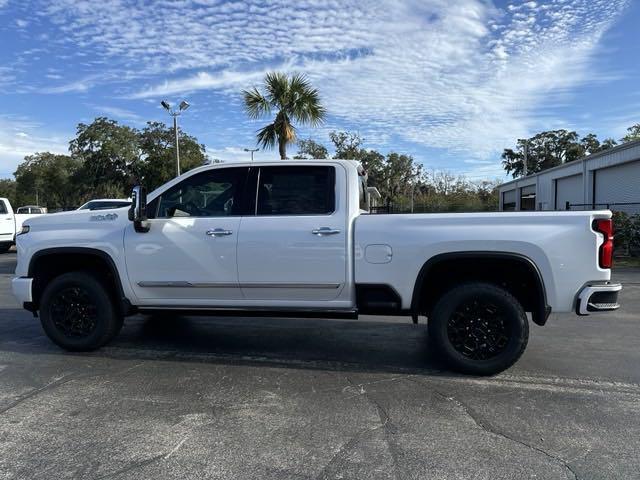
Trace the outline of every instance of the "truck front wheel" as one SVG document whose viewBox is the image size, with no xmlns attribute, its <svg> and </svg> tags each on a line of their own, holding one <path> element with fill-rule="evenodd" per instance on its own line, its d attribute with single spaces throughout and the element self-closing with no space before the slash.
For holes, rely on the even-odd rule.
<svg viewBox="0 0 640 480">
<path fill-rule="evenodd" d="M 113 338 L 119 331 L 122 326 L 123 319 L 116 311 L 112 299 L 104 285 L 91 274 L 83 272 L 69 272 L 61 275 L 53 279 L 47 286 L 42 295 L 40 303 L 40 313 L 41 323 L 48 337 L 59 346 L 70 351 L 90 351 L 101 347 Z"/>
<path fill-rule="evenodd" d="M 428 322 L 429 336 L 432 344 L 451 367 L 460 372 L 478 375 L 489 375 L 498 373 L 512 366 L 522 355 L 528 342 L 529 329 L 526 314 L 517 299 L 506 290 L 490 283 L 468 283 L 451 289 L 441 297 L 434 307 Z"/>
</svg>

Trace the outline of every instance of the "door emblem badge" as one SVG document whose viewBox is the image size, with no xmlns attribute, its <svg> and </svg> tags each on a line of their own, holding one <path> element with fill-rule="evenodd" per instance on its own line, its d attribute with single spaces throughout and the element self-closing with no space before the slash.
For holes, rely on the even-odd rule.
<svg viewBox="0 0 640 480">
<path fill-rule="evenodd" d="M 113 221 L 117 219 L 118 215 L 114 213 L 109 213 L 111 214 L 99 215 L 93 215 L 90 217 L 90 221 Z"/>
</svg>

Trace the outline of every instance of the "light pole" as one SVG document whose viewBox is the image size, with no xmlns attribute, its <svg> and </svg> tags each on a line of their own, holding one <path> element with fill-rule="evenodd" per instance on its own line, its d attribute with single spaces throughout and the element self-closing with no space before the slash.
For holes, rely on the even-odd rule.
<svg viewBox="0 0 640 480">
<path fill-rule="evenodd" d="M 169 113 L 173 118 L 173 122 L 175 137 L 176 164 L 177 168 L 177 176 L 180 176 L 181 172 L 180 168 L 179 151 L 179 140 L 177 118 L 182 112 L 189 108 L 189 104 L 186 100 L 181 101 L 178 106 L 178 110 L 174 110 L 168 102 L 163 100 L 161 103 L 162 107 L 169 112 Z"/>
<path fill-rule="evenodd" d="M 244 148 L 245 153 L 246 152 L 250 152 L 251 154 L 251 162 L 253 162 L 254 158 L 254 152 L 260 151 L 259 150 L 259 148 L 253 149 Z"/>
</svg>

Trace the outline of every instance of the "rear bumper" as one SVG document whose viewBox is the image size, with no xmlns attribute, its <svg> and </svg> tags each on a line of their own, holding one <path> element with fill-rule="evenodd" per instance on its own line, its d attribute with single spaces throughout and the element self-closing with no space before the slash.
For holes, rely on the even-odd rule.
<svg viewBox="0 0 640 480">
<path fill-rule="evenodd" d="M 12 292 L 20 304 L 31 303 L 32 301 L 32 285 L 33 279 L 24 277 L 16 277 L 12 279 Z"/>
<path fill-rule="evenodd" d="M 596 285 L 588 285 L 581 290 L 578 296 L 576 311 L 578 315 L 587 315 L 592 312 L 616 310 L 620 307 L 618 300 L 618 295 L 622 288 L 622 284 L 600 284 Z"/>
</svg>

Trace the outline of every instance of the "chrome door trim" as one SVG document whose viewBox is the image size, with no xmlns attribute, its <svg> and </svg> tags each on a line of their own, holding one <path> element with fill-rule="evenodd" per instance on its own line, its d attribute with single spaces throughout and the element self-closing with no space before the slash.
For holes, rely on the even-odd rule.
<svg viewBox="0 0 640 480">
<path fill-rule="evenodd" d="M 246 283 L 239 284 L 235 283 L 205 282 L 170 281 L 140 281 L 137 285 L 144 288 L 212 288 L 278 288 L 291 289 L 300 288 L 304 289 L 308 288 L 317 289 L 337 289 L 341 287 L 341 284 L 319 283 Z"/>
<path fill-rule="evenodd" d="M 336 289 L 340 288 L 341 284 L 323 283 L 268 283 L 241 283 L 240 286 L 242 288 L 284 288 L 288 289 L 303 288 L 328 289 Z"/>
<path fill-rule="evenodd" d="M 150 288 L 238 288 L 238 283 L 209 282 L 199 282 L 177 281 L 138 281 L 138 286 L 145 288 L 145 287 Z"/>
</svg>

